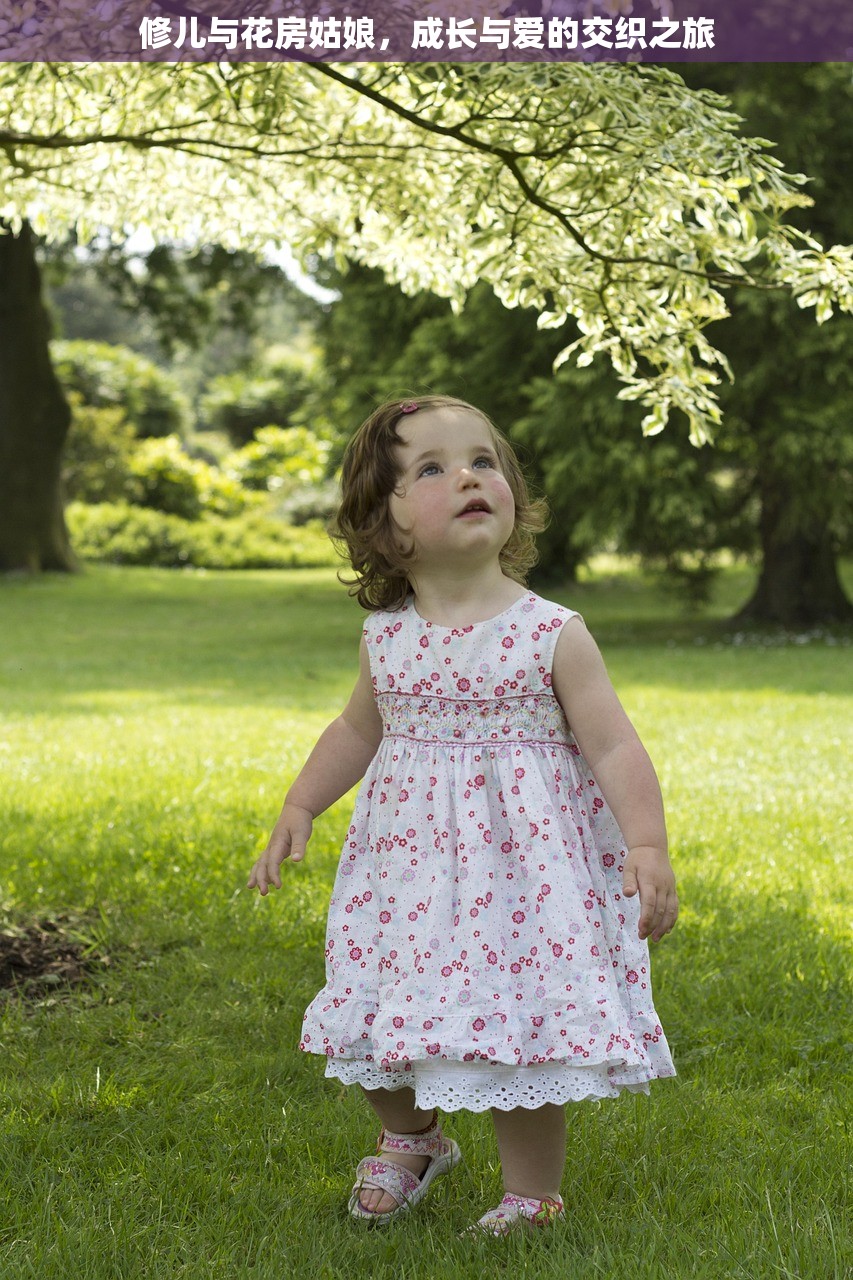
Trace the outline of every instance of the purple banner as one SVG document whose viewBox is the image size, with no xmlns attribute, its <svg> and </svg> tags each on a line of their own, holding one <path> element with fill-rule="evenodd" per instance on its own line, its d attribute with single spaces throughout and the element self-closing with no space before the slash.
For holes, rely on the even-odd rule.
<svg viewBox="0 0 853 1280">
<path fill-rule="evenodd" d="M 352 0 L 351 4 L 322 0 L 196 0 L 191 5 L 172 0 L 6 0 L 0 7 L 0 62 L 179 62 L 349 61 L 364 62 L 706 62 L 853 62 L 853 0 L 626 0 L 390 0 Z"/>
</svg>

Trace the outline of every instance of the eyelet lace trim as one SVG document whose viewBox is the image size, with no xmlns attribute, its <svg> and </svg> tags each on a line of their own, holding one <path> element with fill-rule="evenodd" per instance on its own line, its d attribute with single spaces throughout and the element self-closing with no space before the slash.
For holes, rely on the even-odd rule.
<svg viewBox="0 0 853 1280">
<path fill-rule="evenodd" d="M 519 1107 L 534 1109 L 547 1103 L 562 1104 L 566 1102 L 614 1098 L 623 1090 L 649 1093 L 648 1077 L 636 1072 L 636 1081 L 616 1084 L 606 1064 L 578 1068 L 559 1063 L 530 1067 L 472 1065 L 447 1060 L 439 1064 L 413 1062 L 410 1070 L 388 1071 L 366 1061 L 328 1058 L 325 1074 L 346 1084 L 359 1084 L 368 1089 L 382 1088 L 390 1090 L 406 1087 L 414 1089 L 417 1108 L 427 1110 L 437 1107 L 446 1112 L 461 1110 L 480 1112 L 491 1109 L 509 1110 Z"/>
<path fill-rule="evenodd" d="M 573 739 L 560 704 L 552 694 L 532 694 L 506 698 L 475 700 L 422 697 L 404 693 L 384 692 L 377 694 L 376 700 L 383 720 L 386 735 L 401 737 L 427 742 L 472 743 L 482 746 L 493 743 L 522 741 L 571 744 Z"/>
</svg>

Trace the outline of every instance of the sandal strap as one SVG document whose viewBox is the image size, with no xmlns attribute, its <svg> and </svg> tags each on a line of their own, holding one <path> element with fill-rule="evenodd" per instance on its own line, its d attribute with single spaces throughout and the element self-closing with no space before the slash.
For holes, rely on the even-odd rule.
<svg viewBox="0 0 853 1280">
<path fill-rule="evenodd" d="M 415 1133 L 399 1134 L 391 1132 L 383 1128 L 380 1132 L 377 1144 L 377 1154 L 395 1152 L 430 1157 L 446 1154 L 447 1142 L 442 1133 L 437 1112 L 435 1112 L 433 1120 L 429 1126 Z"/>
<path fill-rule="evenodd" d="M 420 1179 L 402 1166 L 370 1157 L 366 1157 L 359 1162 L 356 1171 L 356 1190 L 371 1189 L 381 1190 L 391 1195 L 399 1204 L 403 1204 L 417 1188 L 420 1184 Z"/>
</svg>

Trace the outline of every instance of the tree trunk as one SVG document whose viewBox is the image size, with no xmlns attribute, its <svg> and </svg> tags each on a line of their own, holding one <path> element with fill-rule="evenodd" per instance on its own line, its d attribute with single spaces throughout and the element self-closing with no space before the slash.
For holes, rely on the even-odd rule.
<svg viewBox="0 0 853 1280">
<path fill-rule="evenodd" d="M 26 222 L 18 234 L 10 234 L 7 224 L 0 221 L 0 572 L 71 571 L 76 567 L 65 526 L 60 480 L 60 461 L 71 415 L 61 387 L 52 368 L 49 351 L 50 319 L 42 301 L 40 272 L 35 258 L 33 233 Z"/>
<path fill-rule="evenodd" d="M 796 508 L 796 495 L 787 493 L 766 470 L 762 469 L 760 530 L 762 547 L 762 563 L 758 582 L 752 596 L 735 617 L 735 621 L 777 623 L 790 627 L 853 621 L 853 606 L 846 596 L 838 574 L 837 555 L 829 529 L 818 524 L 810 528 L 796 527 L 789 513 Z"/>
</svg>

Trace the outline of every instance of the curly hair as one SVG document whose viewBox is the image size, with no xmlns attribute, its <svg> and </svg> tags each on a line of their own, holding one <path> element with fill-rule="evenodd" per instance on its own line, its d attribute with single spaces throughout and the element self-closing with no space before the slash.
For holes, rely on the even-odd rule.
<svg viewBox="0 0 853 1280">
<path fill-rule="evenodd" d="M 515 521 L 512 533 L 498 556 L 504 573 L 523 584 L 538 555 L 533 537 L 546 526 L 548 515 L 545 501 L 531 496 L 524 475 L 510 443 L 481 410 L 462 400 L 447 396 L 431 395 L 418 397 L 416 402 L 397 399 L 382 404 L 366 419 L 349 442 L 344 453 L 341 476 L 342 498 L 329 533 L 356 573 L 354 579 L 338 576 L 366 610 L 395 610 L 401 608 L 411 590 L 406 570 L 415 558 L 415 549 L 404 550 L 399 547 L 399 530 L 390 513 L 389 499 L 398 483 L 401 471 L 398 449 L 404 443 L 396 431 L 401 419 L 413 411 L 415 403 L 418 410 L 453 408 L 476 414 L 489 427 L 501 472 L 510 486 L 515 505 Z"/>
</svg>

